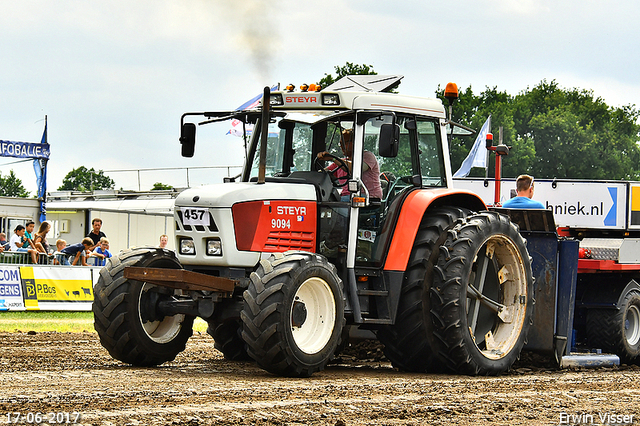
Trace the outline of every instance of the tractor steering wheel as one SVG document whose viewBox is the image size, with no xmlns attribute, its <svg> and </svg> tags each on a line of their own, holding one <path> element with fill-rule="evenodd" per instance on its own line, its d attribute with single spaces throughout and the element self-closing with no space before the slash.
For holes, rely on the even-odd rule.
<svg viewBox="0 0 640 426">
<path fill-rule="evenodd" d="M 322 170 L 324 169 L 329 175 L 335 187 L 341 187 L 345 186 L 352 177 L 352 175 L 346 162 L 341 158 L 328 153 L 324 154 L 338 163 L 338 166 L 331 170 L 327 170 L 322 167 L 322 163 L 319 162 L 323 160 L 320 160 L 317 156 L 314 161 L 314 162 L 319 169 Z M 336 177 L 335 173 L 342 168 L 346 172 L 346 176 Z"/>
</svg>

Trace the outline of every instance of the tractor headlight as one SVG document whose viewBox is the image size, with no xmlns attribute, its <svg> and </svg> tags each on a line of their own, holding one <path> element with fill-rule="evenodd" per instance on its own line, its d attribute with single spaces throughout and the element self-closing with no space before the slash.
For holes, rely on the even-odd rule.
<svg viewBox="0 0 640 426">
<path fill-rule="evenodd" d="M 211 239 L 207 240 L 207 255 L 212 256 L 221 256 L 222 254 L 221 241 L 218 239 Z"/>
<path fill-rule="evenodd" d="M 322 105 L 329 106 L 336 106 L 340 105 L 340 99 L 338 94 L 322 94 Z"/>
<path fill-rule="evenodd" d="M 283 97 L 282 94 L 271 94 L 270 97 L 270 106 L 280 106 L 284 105 Z"/>
<path fill-rule="evenodd" d="M 195 245 L 193 240 L 189 238 L 184 238 L 180 240 L 180 254 L 185 255 L 195 255 L 196 251 L 195 250 Z"/>
</svg>

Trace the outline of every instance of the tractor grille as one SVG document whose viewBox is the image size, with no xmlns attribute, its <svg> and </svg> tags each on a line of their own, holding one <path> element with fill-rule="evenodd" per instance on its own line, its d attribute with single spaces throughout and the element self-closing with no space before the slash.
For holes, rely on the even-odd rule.
<svg viewBox="0 0 640 426">
<path fill-rule="evenodd" d="M 315 249 L 314 244 L 314 233 L 310 232 L 298 232 L 276 231 L 271 231 L 268 236 L 264 247 L 265 251 L 277 251 L 277 252 L 289 250 L 297 250 L 312 251 Z"/>
</svg>

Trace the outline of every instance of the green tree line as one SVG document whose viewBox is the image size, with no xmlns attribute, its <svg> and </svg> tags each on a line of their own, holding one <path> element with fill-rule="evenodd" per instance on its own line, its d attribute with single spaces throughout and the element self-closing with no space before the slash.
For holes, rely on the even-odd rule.
<svg viewBox="0 0 640 426">
<path fill-rule="evenodd" d="M 503 126 L 503 143 L 512 148 L 509 155 L 503 158 L 503 177 L 513 177 L 525 173 L 541 178 L 571 178 L 575 179 L 640 180 L 639 113 L 635 106 L 610 107 L 590 90 L 571 88 L 562 88 L 555 80 L 549 81 L 544 80 L 537 85 L 513 96 L 494 88 L 487 88 L 476 96 L 470 87 L 460 91 L 460 99 L 453 109 L 453 120 L 479 130 L 490 114 L 494 144 L 498 143 L 498 128 Z M 460 138 L 454 137 L 451 142 L 451 160 L 453 171 L 457 170 L 473 145 L 474 137 Z M 484 176 L 484 169 L 472 169 L 470 176 Z M 494 158 L 491 157 L 489 176 L 493 176 Z M 442 91 L 438 90 L 437 95 L 443 99 Z"/>
<path fill-rule="evenodd" d="M 510 154 L 503 158 L 502 177 L 515 177 L 525 172 L 539 178 L 595 179 L 610 180 L 640 180 L 640 127 L 638 123 L 639 113 L 635 106 L 609 107 L 601 97 L 595 97 L 592 90 L 573 88 L 563 88 L 555 81 L 544 80 L 532 88 L 528 88 L 514 96 L 495 87 L 486 89 L 478 94 L 474 94 L 471 87 L 461 90 L 459 100 L 453 107 L 453 120 L 479 131 L 490 114 L 494 144 L 498 143 L 499 128 L 503 127 L 503 143 L 511 148 Z M 343 66 L 334 66 L 335 77 L 327 72 L 319 82 L 324 87 L 349 74 L 373 75 L 377 74 L 372 65 L 347 63 Z M 451 141 L 450 151 L 452 168 L 454 172 L 458 169 L 473 145 L 475 137 L 454 137 Z M 484 177 L 485 169 L 474 168 L 469 176 Z M 495 159 L 490 155 L 489 176 L 494 176 Z M 435 94 L 445 102 L 442 90 L 439 86 Z"/>
</svg>

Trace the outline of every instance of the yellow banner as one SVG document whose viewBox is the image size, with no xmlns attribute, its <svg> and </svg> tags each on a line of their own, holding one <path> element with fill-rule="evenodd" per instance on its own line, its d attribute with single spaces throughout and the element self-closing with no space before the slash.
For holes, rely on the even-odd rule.
<svg viewBox="0 0 640 426">
<path fill-rule="evenodd" d="M 93 303 L 93 287 L 92 272 L 90 268 L 74 267 L 37 267 L 25 266 L 20 268 L 21 279 L 24 291 L 25 306 L 27 310 L 36 310 L 41 309 L 40 303 L 52 303 L 58 305 L 62 309 L 68 309 L 68 304 L 83 303 Z"/>
</svg>

